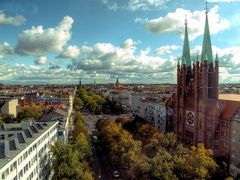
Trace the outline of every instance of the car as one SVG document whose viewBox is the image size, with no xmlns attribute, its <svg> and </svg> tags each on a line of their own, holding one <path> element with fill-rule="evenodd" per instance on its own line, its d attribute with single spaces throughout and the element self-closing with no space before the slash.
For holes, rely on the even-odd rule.
<svg viewBox="0 0 240 180">
<path fill-rule="evenodd" d="M 98 142 L 98 137 L 94 135 L 93 137 L 92 135 L 93 142 Z"/>
<path fill-rule="evenodd" d="M 114 172 L 113 170 L 113 174 L 114 178 L 117 178 L 121 176 L 119 174 L 118 171 L 115 170 Z"/>
</svg>

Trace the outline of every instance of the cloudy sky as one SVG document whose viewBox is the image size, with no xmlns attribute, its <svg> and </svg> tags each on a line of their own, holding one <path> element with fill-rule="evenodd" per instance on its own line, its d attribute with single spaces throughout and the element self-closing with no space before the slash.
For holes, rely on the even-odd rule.
<svg viewBox="0 0 240 180">
<path fill-rule="evenodd" d="M 97 83 L 106 83 L 115 82 L 117 76 L 123 83 L 176 83 L 176 60 L 181 56 L 183 40 L 184 20 L 186 15 L 188 21 L 189 35 L 192 59 L 196 58 L 196 54 L 201 53 L 201 48 L 205 18 L 204 14 L 205 4 L 204 0 L 84 0 L 70 0 L 66 1 L 60 0 L 0 0 L 0 83 L 16 84 L 77 83 L 81 76 L 84 83 L 91 83 L 96 79 Z M 210 28 L 214 57 L 217 52 L 220 60 L 220 82 L 229 83 L 240 83 L 240 0 L 209 0 L 208 7 Z"/>
</svg>

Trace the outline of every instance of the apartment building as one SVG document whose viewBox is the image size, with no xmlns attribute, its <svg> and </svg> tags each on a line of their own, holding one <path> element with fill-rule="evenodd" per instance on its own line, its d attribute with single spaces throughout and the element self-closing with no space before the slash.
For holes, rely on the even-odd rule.
<svg viewBox="0 0 240 180">
<path fill-rule="evenodd" d="M 240 108 L 239 108 L 237 113 L 233 116 L 233 118 L 231 122 L 230 142 L 230 169 L 229 171 L 232 176 L 236 177 L 240 177 L 240 152 L 239 154 L 240 146 L 240 112 Z"/>
<path fill-rule="evenodd" d="M 50 145 L 54 143 L 57 139 L 57 130 L 58 122 L 56 121 L 54 122 L 33 122 L 35 123 L 28 122 L 24 122 L 16 124 L 5 124 L 1 125 L 0 136 L 0 179 L 5 180 L 17 180 L 22 179 L 27 180 L 34 179 L 43 180 L 47 179 L 50 173 L 50 154 L 49 149 Z"/>
<path fill-rule="evenodd" d="M 0 108 L 1 114 L 8 115 L 10 115 L 14 117 L 15 118 L 17 117 L 17 113 L 18 99 L 13 99 L 1 98 L 0 101 Z"/>
<path fill-rule="evenodd" d="M 62 142 L 63 143 L 68 143 L 69 133 L 71 133 L 73 129 L 71 128 L 73 127 L 72 123 L 72 118 L 68 112 L 69 111 L 61 109 L 57 109 L 55 110 L 50 110 L 43 116 L 41 121 L 46 122 L 57 121 L 58 123 L 58 130 L 57 137 L 58 141 Z"/>
</svg>

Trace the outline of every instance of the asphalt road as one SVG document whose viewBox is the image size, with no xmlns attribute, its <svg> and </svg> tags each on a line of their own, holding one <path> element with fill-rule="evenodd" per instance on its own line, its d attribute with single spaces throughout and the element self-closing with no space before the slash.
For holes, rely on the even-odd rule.
<svg viewBox="0 0 240 180">
<path fill-rule="evenodd" d="M 97 176 L 100 175 L 102 180 L 112 180 L 114 179 L 113 174 L 113 169 L 111 165 L 107 159 L 103 152 L 100 152 L 96 150 L 98 149 L 97 145 L 92 142 L 92 136 L 94 135 L 98 136 L 99 134 L 98 130 L 96 128 L 96 124 L 98 120 L 101 116 L 97 115 L 92 115 L 88 113 L 82 113 L 83 117 L 85 121 L 85 125 L 89 135 L 91 138 L 91 144 L 93 155 L 91 162 L 91 165 L 94 172 Z"/>
</svg>

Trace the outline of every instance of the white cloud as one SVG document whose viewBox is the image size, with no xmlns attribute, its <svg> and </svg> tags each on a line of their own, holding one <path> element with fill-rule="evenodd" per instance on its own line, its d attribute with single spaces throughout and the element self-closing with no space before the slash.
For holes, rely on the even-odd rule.
<svg viewBox="0 0 240 180">
<path fill-rule="evenodd" d="M 164 17 L 160 17 L 156 19 L 149 20 L 147 24 L 147 30 L 153 33 L 167 33 L 174 32 L 179 33 L 183 38 L 184 32 L 184 21 L 186 15 L 188 20 L 188 24 L 189 38 L 192 40 L 196 38 L 204 33 L 204 29 L 203 29 L 205 22 L 205 11 L 196 11 L 192 12 L 181 8 L 177 8 L 175 12 L 171 12 L 169 13 Z M 219 8 L 216 4 L 213 8 L 211 8 L 208 14 L 209 19 L 210 33 L 212 34 L 216 34 L 221 31 L 224 30 L 230 26 L 230 22 L 223 18 L 218 13 Z"/>
<path fill-rule="evenodd" d="M 157 55 L 167 54 L 172 53 L 172 51 L 179 49 L 181 47 L 174 45 L 165 45 L 167 46 L 162 46 L 156 49 L 155 52 Z"/>
<path fill-rule="evenodd" d="M 167 1 L 168 0 L 130 0 L 128 4 L 128 9 L 133 10 L 131 11 L 142 10 L 149 10 L 153 8 L 158 9 L 163 7 Z"/>
<path fill-rule="evenodd" d="M 214 61 L 217 53 L 218 54 L 219 62 L 219 67 L 220 74 L 219 72 L 220 78 L 220 82 L 225 82 L 223 81 L 230 83 L 235 82 L 240 82 L 240 47 L 235 46 L 226 48 L 221 48 L 214 46 L 212 46 Z M 196 54 L 199 54 L 199 57 L 201 57 L 201 46 L 196 46 L 191 49 L 191 56 L 194 58 L 196 58 Z"/>
<path fill-rule="evenodd" d="M 42 65 L 47 64 L 47 57 L 45 56 L 40 56 L 39 58 L 34 61 L 36 65 Z"/>
<path fill-rule="evenodd" d="M 13 54 L 14 50 L 13 48 L 9 43 L 5 42 L 2 44 L 0 44 L 0 59 L 4 58 L 7 54 L 8 55 Z"/>
<path fill-rule="evenodd" d="M 176 60 L 173 56 L 166 59 L 154 55 L 150 55 L 150 49 L 143 50 L 139 53 L 136 53 L 135 41 L 131 39 L 127 39 L 127 40 L 123 42 L 121 46 L 115 46 L 109 43 L 98 43 L 91 47 L 87 46 L 82 46 L 80 49 L 80 55 L 76 58 L 72 59 L 72 64 L 68 67 L 73 70 L 82 70 L 91 74 L 96 74 L 106 76 L 111 76 L 108 78 L 113 79 L 117 77 L 124 79 L 129 82 L 142 82 L 147 81 L 151 77 L 150 81 L 157 82 L 157 78 L 155 78 L 161 74 L 165 76 L 161 80 L 161 82 L 174 82 L 174 77 L 177 75 L 173 73 L 176 69 Z M 156 75 L 153 77 L 151 76 Z"/>
<path fill-rule="evenodd" d="M 23 16 L 19 15 L 15 16 L 16 17 L 6 16 L 3 10 L 0 10 L 0 24 L 5 24 L 18 26 L 24 23 L 26 20 Z"/>
<path fill-rule="evenodd" d="M 140 44 L 140 41 L 136 42 L 138 41 L 134 41 L 130 38 L 126 40 L 122 43 L 122 47 L 126 49 L 135 48 L 135 45 Z"/>
<path fill-rule="evenodd" d="M 59 55 L 58 57 L 63 58 L 73 58 L 77 57 L 80 53 L 80 51 L 78 47 L 76 46 L 69 46 L 65 49 L 67 50 L 62 51 Z"/>
<path fill-rule="evenodd" d="M 164 7 L 167 2 L 172 1 L 170 0 L 132 0 L 118 1 L 118 2 L 115 0 L 102 0 L 102 4 L 104 4 L 110 10 L 111 10 L 115 11 L 120 9 L 123 10 L 137 11 L 140 10 L 144 11 L 148 10 L 157 9 L 161 9 Z"/>
<path fill-rule="evenodd" d="M 120 8 L 116 2 L 115 1 L 107 0 L 102 0 L 102 3 L 107 6 L 108 9 L 111 10 L 115 11 Z"/>
<path fill-rule="evenodd" d="M 144 18 L 136 17 L 134 21 L 137 23 L 145 24 L 150 20 L 148 18 Z"/>
<path fill-rule="evenodd" d="M 47 52 L 61 52 L 63 48 L 71 37 L 71 30 L 73 22 L 74 22 L 72 18 L 66 15 L 57 27 L 44 29 L 42 26 L 32 27 L 31 29 L 25 30 L 19 35 L 19 37 L 16 48 L 16 52 L 23 55 L 41 55 Z"/>
</svg>

